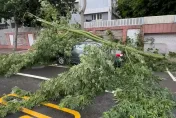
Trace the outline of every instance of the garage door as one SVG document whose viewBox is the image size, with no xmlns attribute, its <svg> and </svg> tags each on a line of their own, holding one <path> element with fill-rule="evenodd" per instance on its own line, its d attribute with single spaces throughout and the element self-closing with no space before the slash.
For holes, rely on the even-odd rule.
<svg viewBox="0 0 176 118">
<path fill-rule="evenodd" d="M 163 53 L 176 52 L 176 34 L 145 34 L 144 39 L 146 41 L 147 41 L 144 46 L 145 51 L 147 51 L 148 48 L 158 49 L 160 53 Z"/>
</svg>

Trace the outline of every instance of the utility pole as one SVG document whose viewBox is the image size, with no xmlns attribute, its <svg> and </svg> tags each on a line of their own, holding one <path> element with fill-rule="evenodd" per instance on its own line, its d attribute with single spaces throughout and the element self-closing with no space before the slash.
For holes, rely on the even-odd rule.
<svg viewBox="0 0 176 118">
<path fill-rule="evenodd" d="M 84 15 L 86 8 L 87 4 L 87 0 L 80 0 L 81 5 L 80 3 L 81 9 L 79 12 L 81 19 L 81 29 L 84 30 L 84 24 L 85 18 L 84 20 Z"/>
</svg>

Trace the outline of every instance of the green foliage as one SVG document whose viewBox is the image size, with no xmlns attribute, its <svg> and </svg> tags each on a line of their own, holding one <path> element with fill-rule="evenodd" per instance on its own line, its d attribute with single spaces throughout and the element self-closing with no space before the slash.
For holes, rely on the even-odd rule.
<svg viewBox="0 0 176 118">
<path fill-rule="evenodd" d="M 107 52 L 107 48 L 110 50 L 115 49 L 111 47 L 100 48 L 92 47 L 85 48 L 89 53 L 81 57 L 81 61 L 82 63 L 76 66 L 72 67 L 69 71 L 62 74 L 56 78 L 50 80 L 41 84 L 40 89 L 36 93 L 32 94 L 30 99 L 25 102 L 16 103 L 19 105 L 8 104 L 7 108 L 5 107 L 3 111 L 10 107 L 10 105 L 13 109 L 19 109 L 20 106 L 24 106 L 30 108 L 44 101 L 61 99 L 59 103 L 60 106 L 75 109 L 79 108 L 80 109 L 85 107 L 83 106 L 89 105 L 93 99 L 93 98 L 102 93 L 106 90 L 116 90 L 114 96 L 117 104 L 109 111 L 104 114 L 103 118 L 113 118 L 130 117 L 141 118 L 139 117 L 148 118 L 159 118 L 157 117 L 171 118 L 172 114 L 171 112 L 175 103 L 174 102 L 170 93 L 165 89 L 160 87 L 159 84 L 160 79 L 152 74 L 152 71 L 149 70 L 144 60 L 144 57 L 135 53 L 130 52 L 126 52 L 130 58 L 125 57 L 126 63 L 122 68 L 114 68 L 113 63 L 113 56 Z M 15 90 L 20 93 L 18 88 Z"/>
<path fill-rule="evenodd" d="M 146 63 L 147 61 L 148 67 L 149 67 L 154 71 L 162 71 L 162 72 L 166 71 L 166 67 L 167 68 L 171 71 L 176 71 L 176 62 L 173 62 L 168 59 L 157 59 L 149 58 L 145 58 Z"/>
<path fill-rule="evenodd" d="M 110 86 L 105 84 L 111 80 L 111 75 L 113 71 L 110 71 L 111 70 L 114 70 L 113 64 L 111 62 L 106 53 L 94 47 L 88 49 L 91 53 L 82 57 L 81 60 L 82 63 L 77 66 L 72 67 L 69 71 L 64 73 L 57 78 L 53 79 L 50 81 L 46 82 L 41 85 L 41 91 L 43 95 L 47 95 L 48 97 L 57 98 L 61 96 L 65 96 L 61 101 L 61 106 L 68 106 L 72 108 L 81 108 L 87 104 L 91 102 L 88 102 L 98 94 L 105 91 L 106 86 Z M 76 102 L 72 99 L 76 99 L 81 101 Z M 92 58 L 96 56 L 98 56 L 98 58 Z M 53 86 L 50 86 L 52 82 Z M 107 70 L 109 70 L 108 74 Z"/>
<path fill-rule="evenodd" d="M 130 18 L 128 17 L 141 17 L 148 16 L 163 15 L 167 15 L 165 14 L 170 15 L 168 14 L 172 15 L 176 13 L 176 8 L 174 6 L 176 5 L 176 1 L 174 0 L 168 0 L 170 1 L 162 0 L 118 0 L 118 8 L 120 12 L 122 17 L 126 18 L 126 17 Z"/>
<path fill-rule="evenodd" d="M 169 52 L 169 56 L 175 58 L 176 57 L 176 53 L 174 52 Z"/>
<path fill-rule="evenodd" d="M 74 8 L 74 4 L 75 0 L 63 0 L 65 1 L 57 0 L 0 0 L 0 18 L 10 19 L 13 17 L 18 24 L 26 26 L 38 26 L 42 25 L 31 17 L 27 17 L 25 14 L 28 12 L 50 21 L 54 20 L 55 21 L 59 19 L 60 19 L 61 16 L 67 16 L 68 13 Z"/>
<path fill-rule="evenodd" d="M 106 34 L 108 37 L 110 41 L 114 41 L 115 42 L 114 36 L 112 32 L 110 31 L 112 30 L 108 30 L 107 29 Z"/>
<path fill-rule="evenodd" d="M 20 72 L 18 71 L 29 64 L 35 63 L 34 62 L 34 57 L 35 53 L 29 51 L 27 54 L 19 54 L 13 53 L 15 54 L 4 55 L 0 56 L 1 59 L 0 64 L 0 74 L 3 75 L 9 76 L 15 73 Z"/>
<path fill-rule="evenodd" d="M 171 112 L 175 104 L 172 100 L 172 95 L 167 91 L 169 90 L 160 87 L 159 83 L 160 79 L 152 74 L 152 73 L 144 63 L 139 63 L 134 60 L 131 57 L 132 61 L 134 70 L 132 69 L 131 68 L 131 64 L 125 64 L 121 70 L 120 71 L 121 76 L 120 77 L 119 83 L 115 92 L 115 98 L 117 102 L 117 105 L 112 108 L 109 112 L 104 113 L 104 118 L 119 118 L 128 117 L 132 116 L 136 118 L 172 118 L 174 117 L 172 113 Z"/>
<path fill-rule="evenodd" d="M 153 58 L 149 56 L 144 58 L 145 62 L 146 62 L 148 67 L 154 71 L 166 71 L 166 67 L 167 68 L 171 71 L 176 71 L 176 67 L 175 54 L 174 52 L 170 52 L 168 56 L 166 55 L 168 54 L 164 54 L 162 55 L 166 57 L 164 58 Z M 136 49 L 140 50 L 144 50 L 144 43 L 141 35 L 140 33 L 137 37 L 137 42 L 134 42 L 133 39 L 131 39 L 127 38 L 127 40 L 126 45 L 129 46 L 130 46 Z M 159 54 L 159 50 L 158 49 L 148 48 L 148 50 L 146 51 L 154 53 L 155 54 Z M 152 45 L 154 42 L 154 40 L 152 39 L 147 40 L 151 42 Z"/>
<path fill-rule="evenodd" d="M 61 0 L 63 1 L 59 0 L 48 0 L 57 10 L 59 16 L 65 16 L 66 17 L 68 13 L 69 12 L 74 9 L 74 5 L 76 0 Z"/>
<path fill-rule="evenodd" d="M 32 19 L 26 18 L 24 18 L 24 14 L 27 12 L 30 12 L 37 15 L 38 14 L 39 14 L 40 3 L 36 0 L 0 0 L 0 19 L 3 18 L 8 19 L 12 19 L 10 18 L 14 17 L 14 19 L 18 24 L 22 24 L 23 22 L 23 24 L 28 26 L 32 23 L 29 23 L 33 20 Z"/>
<path fill-rule="evenodd" d="M 12 95 L 14 93 L 20 96 L 30 96 L 32 94 L 30 92 L 23 90 L 19 89 L 21 88 L 15 87 L 12 89 Z"/>
<path fill-rule="evenodd" d="M 145 59 L 163 59 L 164 57 L 160 55 L 148 53 L 136 49 L 127 45 L 127 46 L 103 40 L 103 39 L 85 31 L 79 30 L 64 24 L 51 23 L 39 18 L 37 19 L 51 26 L 54 26 L 54 28 L 49 27 L 48 29 L 44 29 L 41 33 L 37 42 L 28 53 L 22 54 L 13 54 L 0 56 L 1 61 L 0 62 L 0 73 L 9 75 L 15 73 L 24 67 L 28 67 L 34 64 L 39 63 L 46 63 L 59 52 L 64 52 L 69 55 L 68 51 L 69 52 L 74 44 L 80 41 L 85 37 L 101 43 L 104 45 L 100 48 L 96 47 L 87 47 L 85 51 L 88 52 L 86 55 L 81 56 L 81 62 L 78 66 L 74 66 L 68 71 L 63 73 L 57 77 L 50 80 L 42 83 L 39 90 L 32 94 L 30 94 L 30 99 L 25 101 L 17 102 L 11 102 L 6 105 L 8 106 L 0 106 L 0 117 L 4 117 L 8 113 L 12 113 L 18 111 L 22 107 L 31 108 L 45 101 L 58 100 L 58 104 L 62 107 L 68 107 L 74 109 L 83 109 L 87 105 L 91 104 L 92 100 L 97 96 L 105 92 L 105 90 L 115 90 L 114 97 L 116 101 L 116 105 L 110 110 L 103 115 L 104 118 L 122 118 L 126 117 L 145 118 L 172 118 L 172 111 L 175 104 L 169 91 L 165 89 L 160 87 L 159 83 L 161 79 L 153 75 L 148 63 Z M 125 52 L 125 64 L 120 68 L 116 68 L 113 66 L 114 62 L 113 57 L 115 56 L 110 53 L 111 50 L 120 50 Z M 21 95 L 25 95 L 26 92 L 15 88 L 14 92 Z"/>
<path fill-rule="evenodd" d="M 56 30 L 58 29 L 50 28 L 52 29 L 46 29 L 41 32 L 36 43 L 32 48 L 32 50 L 30 50 L 26 53 L 22 54 L 17 54 L 15 53 L 7 55 L 1 55 L 0 57 L 1 61 L 0 62 L 0 74 L 3 75 L 9 76 L 20 71 L 23 68 L 28 68 L 36 64 L 46 64 L 50 63 L 55 59 L 58 54 L 64 54 L 69 57 L 70 56 L 72 47 L 76 44 L 81 41 L 85 41 L 83 37 L 78 37 L 78 35 L 74 35 L 73 33 L 60 34 L 62 33 Z"/>
<path fill-rule="evenodd" d="M 74 35 L 73 33 L 63 33 L 54 28 L 49 28 L 51 29 L 46 29 L 41 32 L 36 42 L 36 43 L 37 44 L 32 47 L 35 51 L 36 49 L 36 59 L 34 59 L 38 62 L 48 63 L 52 61 L 51 59 L 56 57 L 59 54 L 63 54 L 67 56 L 70 56 L 71 54 L 71 50 L 74 45 L 81 41 L 84 41 L 84 38 L 82 37 L 78 37 L 78 35 Z"/>
</svg>

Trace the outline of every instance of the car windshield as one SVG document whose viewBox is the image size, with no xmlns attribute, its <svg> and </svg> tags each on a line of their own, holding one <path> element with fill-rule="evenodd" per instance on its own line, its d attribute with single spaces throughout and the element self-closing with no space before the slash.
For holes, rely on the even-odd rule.
<svg viewBox="0 0 176 118">
<path fill-rule="evenodd" d="M 75 48 L 77 50 L 84 50 L 84 49 L 86 45 L 87 44 L 79 44 L 81 45 L 76 45 Z"/>
</svg>

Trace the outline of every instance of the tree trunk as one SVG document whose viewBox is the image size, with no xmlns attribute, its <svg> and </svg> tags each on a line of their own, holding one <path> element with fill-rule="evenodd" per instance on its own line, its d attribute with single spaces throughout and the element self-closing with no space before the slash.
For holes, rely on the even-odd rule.
<svg viewBox="0 0 176 118">
<path fill-rule="evenodd" d="M 87 0 L 82 0 L 83 1 L 83 4 L 81 6 L 83 7 L 81 8 L 80 15 L 81 16 L 81 29 L 84 30 L 84 21 L 86 20 L 84 19 L 84 13 L 85 13 L 86 7 L 87 6 Z M 83 5 L 83 6 L 82 6 Z"/>
<path fill-rule="evenodd" d="M 16 19 L 15 22 L 15 31 L 14 44 L 14 49 L 12 50 L 16 51 L 17 49 L 17 42 L 18 30 L 18 23 Z"/>
</svg>

